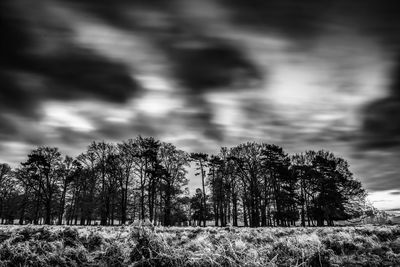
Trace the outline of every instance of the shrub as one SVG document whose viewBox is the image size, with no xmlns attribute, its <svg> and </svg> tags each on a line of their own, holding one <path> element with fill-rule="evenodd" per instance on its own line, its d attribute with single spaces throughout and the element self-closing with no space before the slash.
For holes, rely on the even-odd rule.
<svg viewBox="0 0 400 267">
<path fill-rule="evenodd" d="M 82 242 L 85 248 L 86 248 L 90 251 L 99 250 L 104 242 L 103 238 L 99 233 L 95 232 L 90 232 L 89 236 L 85 239 Z"/>
<path fill-rule="evenodd" d="M 88 252 L 82 247 L 75 248 L 69 247 L 67 247 L 62 254 L 63 258 L 64 257 L 67 264 L 67 265 L 72 266 L 81 266 L 88 262 Z"/>
<path fill-rule="evenodd" d="M 67 246 L 74 247 L 78 246 L 79 240 L 79 235 L 77 230 L 69 227 L 67 228 L 66 228 L 61 232 L 61 236 L 64 242 L 64 245 Z"/>
<path fill-rule="evenodd" d="M 130 254 L 130 260 L 133 262 L 141 261 L 154 258 L 157 253 L 159 249 L 159 247 L 157 243 L 157 240 L 147 229 L 143 228 L 139 228 L 134 230 L 131 235 L 131 239 L 132 237 L 136 243 L 136 245 L 132 250 Z"/>
<path fill-rule="evenodd" d="M 390 245 L 389 245 L 392 250 L 395 254 L 400 254 L 400 238 L 397 238 L 397 239 L 391 242 Z"/>
<path fill-rule="evenodd" d="M 6 231 L 2 231 L 1 229 L 0 234 L 0 244 L 3 243 L 3 242 L 11 237 L 11 233 Z"/>
<path fill-rule="evenodd" d="M 122 251 L 120 247 L 114 243 L 115 244 L 112 244 L 108 247 L 107 248 L 101 258 L 101 261 L 105 263 L 107 267 L 108 266 L 114 266 L 116 267 L 123 266 L 123 265 L 125 258 Z"/>
</svg>

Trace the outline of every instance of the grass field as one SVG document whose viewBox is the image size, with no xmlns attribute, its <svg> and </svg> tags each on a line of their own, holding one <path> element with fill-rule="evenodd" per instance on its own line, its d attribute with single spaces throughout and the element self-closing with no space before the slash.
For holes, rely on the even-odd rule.
<svg viewBox="0 0 400 267">
<path fill-rule="evenodd" d="M 245 228 L 174 228 L 112 227 L 20 226 L 0 226 L 0 266 L 161 266 L 400 266 L 400 226 L 373 226 L 317 228 L 259 228 L 255 229 Z"/>
</svg>

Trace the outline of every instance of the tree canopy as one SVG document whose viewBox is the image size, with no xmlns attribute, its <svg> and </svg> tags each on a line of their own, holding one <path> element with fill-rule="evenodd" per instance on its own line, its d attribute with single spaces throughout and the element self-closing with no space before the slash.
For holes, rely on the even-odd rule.
<svg viewBox="0 0 400 267">
<path fill-rule="evenodd" d="M 34 149 L 27 155 L 27 159 L 14 169 L 6 164 L 0 164 L 0 213 L 1 223 L 12 223 L 55 224 L 106 225 L 123 224 L 137 220 L 148 220 L 155 224 L 168 225 L 205 225 L 213 220 L 215 226 L 240 225 L 253 227 L 268 226 L 290 226 L 298 224 L 302 226 L 315 226 L 333 225 L 335 221 L 351 219 L 364 214 L 366 192 L 359 181 L 354 178 L 347 161 L 328 151 L 312 151 L 291 155 L 287 154 L 282 147 L 273 144 L 248 142 L 229 148 L 223 146 L 215 156 L 202 153 L 187 153 L 177 148 L 173 144 L 163 142 L 152 137 L 138 137 L 115 144 L 103 141 L 90 143 L 86 150 L 75 158 L 62 155 L 58 148 L 43 146 Z M 188 181 L 188 170 L 191 166 L 195 171 L 195 175 L 201 178 L 201 188 L 194 189 L 194 196 L 189 196 Z"/>
</svg>

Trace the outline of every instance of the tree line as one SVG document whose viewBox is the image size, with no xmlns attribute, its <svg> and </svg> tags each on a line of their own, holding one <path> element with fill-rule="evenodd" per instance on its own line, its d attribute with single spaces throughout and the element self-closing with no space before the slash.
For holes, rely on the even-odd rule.
<svg viewBox="0 0 400 267">
<path fill-rule="evenodd" d="M 365 200 L 366 192 L 359 181 L 355 179 L 349 169 L 349 164 L 343 159 L 327 151 L 308 151 L 289 156 L 280 146 L 261 143 L 244 143 L 230 149 L 223 147 L 218 155 L 210 155 L 202 154 L 195 157 L 202 180 L 207 179 L 210 192 L 208 196 L 201 194 L 210 203 L 209 207 L 203 203 L 200 214 L 204 226 L 207 219 L 213 219 L 216 226 L 225 226 L 229 224 L 237 227 L 240 221 L 244 226 L 256 227 L 261 226 L 293 226 L 297 224 L 304 226 L 314 226 L 333 225 L 335 220 L 345 220 L 361 216 L 366 212 Z M 207 176 L 204 170 L 204 166 L 208 167 Z"/>
<path fill-rule="evenodd" d="M 90 225 L 95 224 L 105 225 L 124 224 L 139 220 L 147 220 L 158 225 L 204 225 L 213 221 L 214 226 L 241 225 L 253 227 L 265 226 L 318 225 L 333 225 L 334 221 L 348 219 L 360 216 L 364 213 L 366 191 L 349 170 L 349 163 L 327 151 L 309 151 L 299 154 L 287 155 L 280 146 L 262 143 L 244 143 L 231 148 L 222 147 L 217 155 L 199 153 L 187 153 L 176 148 L 173 144 L 162 142 L 151 137 L 139 137 L 119 143 L 92 142 L 83 153 L 74 158 L 62 155 L 57 147 L 40 146 L 27 154 L 27 159 L 14 169 L 6 164 L 0 164 L 0 213 L 1 223 Z M 195 194 L 190 196 L 188 186 L 188 170 L 190 166 L 194 167 L 196 174 L 201 180 L 201 188 L 196 189 Z"/>
</svg>

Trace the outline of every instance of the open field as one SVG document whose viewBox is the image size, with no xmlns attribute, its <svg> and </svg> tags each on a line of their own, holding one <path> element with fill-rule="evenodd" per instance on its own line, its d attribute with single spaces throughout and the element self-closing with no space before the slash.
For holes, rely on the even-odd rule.
<svg viewBox="0 0 400 267">
<path fill-rule="evenodd" d="M 314 228 L 211 228 L 173 228 L 113 227 L 18 226 L 0 226 L 0 266 L 166 266 L 400 266 L 400 226 L 373 226 Z"/>
</svg>

